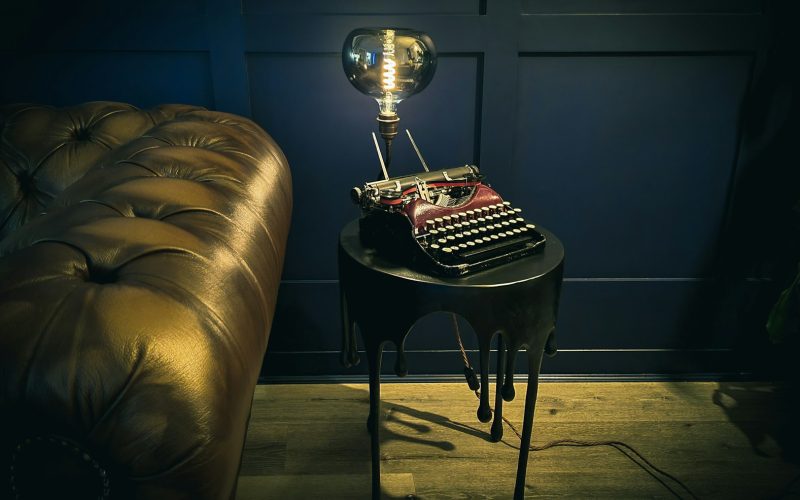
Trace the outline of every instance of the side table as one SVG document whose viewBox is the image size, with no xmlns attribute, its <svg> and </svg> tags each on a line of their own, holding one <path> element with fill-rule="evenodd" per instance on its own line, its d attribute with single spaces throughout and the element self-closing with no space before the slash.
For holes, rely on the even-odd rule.
<svg viewBox="0 0 800 500">
<path fill-rule="evenodd" d="M 523 347 L 527 347 L 528 382 L 525 400 L 523 426 L 514 497 L 523 499 L 528 456 L 542 355 L 547 350 L 549 355 L 555 352 L 555 326 L 562 278 L 564 251 L 562 244 L 553 234 L 539 227 L 548 240 L 541 252 L 501 266 L 458 278 L 438 277 L 416 271 L 382 258 L 372 250 L 361 245 L 357 221 L 352 221 L 339 233 L 339 274 L 343 328 L 342 363 L 348 367 L 359 363 L 354 325 L 359 326 L 369 367 L 370 409 L 367 424 L 371 437 L 372 481 L 372 499 L 380 499 L 380 459 L 379 420 L 381 360 L 385 343 L 392 342 L 398 351 L 394 371 L 399 377 L 407 374 L 404 345 L 408 333 L 417 320 L 432 312 L 445 311 L 460 315 L 470 323 L 478 336 L 480 356 L 481 393 L 477 417 L 482 422 L 493 420 L 489 403 L 489 357 L 492 338 L 498 333 L 497 370 L 494 419 L 491 428 L 492 440 L 499 441 L 502 436 L 502 402 L 514 400 L 513 380 L 515 355 Z"/>
</svg>

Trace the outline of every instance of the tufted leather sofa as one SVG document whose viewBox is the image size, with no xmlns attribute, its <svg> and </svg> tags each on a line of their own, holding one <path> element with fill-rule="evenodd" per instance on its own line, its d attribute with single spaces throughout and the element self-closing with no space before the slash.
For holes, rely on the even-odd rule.
<svg viewBox="0 0 800 500">
<path fill-rule="evenodd" d="M 220 499 L 234 496 L 253 392 L 267 343 L 282 266 L 292 204 L 291 178 L 285 157 L 272 139 L 254 123 L 241 117 L 182 105 L 167 105 L 144 111 L 121 103 L 97 102 L 64 109 L 30 105 L 13 105 L 0 109 L 0 421 L 0 498 L 75 498 Z"/>
</svg>

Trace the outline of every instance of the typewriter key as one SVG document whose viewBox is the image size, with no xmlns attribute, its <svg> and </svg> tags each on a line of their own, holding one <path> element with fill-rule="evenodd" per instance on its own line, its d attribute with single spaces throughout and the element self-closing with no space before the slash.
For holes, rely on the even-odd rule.
<svg viewBox="0 0 800 500">
<path fill-rule="evenodd" d="M 432 237 L 434 237 L 438 236 L 439 232 L 440 231 L 436 229 L 432 229 L 429 231 L 429 235 Z"/>
<path fill-rule="evenodd" d="M 498 240 L 501 238 L 495 234 L 493 234 L 488 237 L 494 240 Z"/>
<path fill-rule="evenodd" d="M 450 224 L 454 221 L 451 220 L 454 218 L 450 217 L 452 216 L 446 215 L 442 217 L 442 218 L 445 224 L 446 225 Z"/>
<path fill-rule="evenodd" d="M 536 226 L 533 224 L 526 224 L 526 226 L 527 228 L 533 230 L 531 229 L 535 229 Z"/>
<path fill-rule="evenodd" d="M 458 248 L 461 250 L 467 249 L 469 247 L 464 243 L 462 243 L 458 245 Z"/>
<path fill-rule="evenodd" d="M 442 245 L 447 244 L 447 239 L 445 238 L 439 238 L 438 240 L 437 238 L 437 243 L 441 244 Z"/>
<path fill-rule="evenodd" d="M 474 219 L 475 217 L 475 210 L 468 210 L 465 212 L 467 217 L 470 219 Z"/>
<path fill-rule="evenodd" d="M 453 225 L 456 230 L 458 230 L 462 229 L 463 225 L 464 224 L 458 223 L 453 224 Z"/>
<path fill-rule="evenodd" d="M 434 218 L 435 223 L 437 227 L 442 228 L 444 224 L 443 223 L 443 219 L 438 217 L 436 218 Z"/>
<path fill-rule="evenodd" d="M 516 234 L 520 234 L 523 232 L 519 229 L 515 228 L 514 230 L 513 228 L 513 232 Z"/>
<path fill-rule="evenodd" d="M 473 247 L 477 244 L 473 241 L 467 241 L 466 244 L 469 247 Z"/>
<path fill-rule="evenodd" d="M 451 235 L 449 235 L 446 237 L 446 241 L 453 241 L 455 240 L 455 236 Z"/>
<path fill-rule="evenodd" d="M 442 250 L 445 254 L 450 254 L 454 251 L 449 247 L 443 247 Z"/>
<path fill-rule="evenodd" d="M 505 201 L 504 200 L 503 205 L 506 209 L 511 207 L 511 203 L 507 201 Z"/>
<path fill-rule="evenodd" d="M 435 243 L 430 245 L 431 250 L 436 251 L 440 250 L 442 248 L 437 244 Z"/>
</svg>

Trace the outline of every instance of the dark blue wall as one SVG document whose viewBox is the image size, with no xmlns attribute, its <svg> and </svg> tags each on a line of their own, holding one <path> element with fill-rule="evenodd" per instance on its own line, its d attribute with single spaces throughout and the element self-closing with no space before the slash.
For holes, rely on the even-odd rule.
<svg viewBox="0 0 800 500">
<path fill-rule="evenodd" d="M 264 373 L 270 376 L 364 373 L 365 366 L 349 372 L 338 366 L 339 328 L 336 241 L 339 227 L 359 214 L 348 200 L 349 188 L 375 176 L 376 162 L 369 134 L 375 127 L 376 104 L 353 89 L 343 76 L 338 53 L 348 31 L 361 26 L 406 26 L 429 32 L 441 55 L 436 77 L 424 92 L 399 105 L 401 124 L 413 131 L 430 164 L 439 167 L 476 161 L 500 193 L 524 210 L 528 218 L 556 232 L 567 247 L 567 262 L 559 328 L 561 353 L 544 364 L 544 372 L 605 374 L 735 372 L 750 370 L 752 348 L 764 345 L 763 319 L 794 248 L 781 236 L 784 205 L 774 188 L 787 184 L 785 170 L 770 171 L 763 158 L 783 157 L 781 138 L 786 120 L 761 116 L 781 107 L 779 82 L 793 77 L 779 69 L 792 59 L 771 13 L 775 5 L 755 0 L 407 0 L 403 2 L 296 0 L 292 2 L 253 0 L 124 1 L 120 2 L 14 2 L 0 6 L 0 102 L 39 101 L 63 106 L 88 100 L 120 100 L 143 106 L 179 101 L 250 116 L 282 144 L 294 172 L 295 211 L 282 287 Z M 411 373 L 457 373 L 461 369 L 445 316 L 423 318 L 407 343 Z M 410 148 L 400 140 L 396 147 L 395 174 L 418 169 Z"/>
</svg>

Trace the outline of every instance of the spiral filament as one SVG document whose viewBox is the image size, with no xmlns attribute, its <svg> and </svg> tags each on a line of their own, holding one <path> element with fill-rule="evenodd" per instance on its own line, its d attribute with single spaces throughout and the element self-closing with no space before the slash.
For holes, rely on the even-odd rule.
<svg viewBox="0 0 800 500">
<path fill-rule="evenodd" d="M 383 45 L 383 77 L 382 82 L 384 91 L 390 91 L 395 89 L 396 81 L 396 72 L 395 49 L 394 38 L 395 34 L 395 30 L 385 30 Z"/>
</svg>

